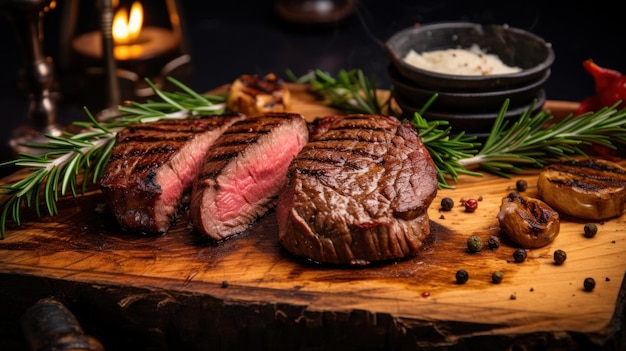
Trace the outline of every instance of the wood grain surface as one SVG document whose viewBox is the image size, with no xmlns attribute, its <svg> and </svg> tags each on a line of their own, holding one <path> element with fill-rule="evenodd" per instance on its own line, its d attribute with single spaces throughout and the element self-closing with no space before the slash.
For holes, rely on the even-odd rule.
<svg viewBox="0 0 626 351">
<path fill-rule="evenodd" d="M 330 350 L 469 350 L 622 350 L 624 346 L 624 313 L 626 257 L 626 216 L 598 223 L 598 233 L 593 239 L 583 236 L 584 221 L 561 216 L 561 231 L 553 243 L 543 248 L 529 250 L 526 262 L 514 264 L 512 254 L 517 247 L 501 234 L 496 217 L 501 199 L 514 189 L 517 179 L 527 180 L 528 188 L 523 195 L 536 197 L 536 170 L 509 179 L 488 175 L 480 177 L 461 176 L 454 189 L 441 189 L 429 210 L 433 234 L 416 258 L 362 268 L 320 266 L 288 255 L 279 247 L 274 213 L 269 214 L 245 233 L 220 243 L 209 242 L 193 232 L 185 218 L 164 236 L 147 237 L 121 231 L 102 207 L 103 199 L 98 189 L 92 189 L 82 197 L 60 199 L 58 216 L 39 218 L 25 210 L 21 226 L 10 225 L 6 238 L 0 241 L 0 309 L 3 313 L 0 328 L 0 349 L 19 348 L 19 318 L 26 308 L 42 298 L 53 296 L 64 302 L 76 315 L 86 331 L 112 350 L 200 350 L 205 349 Z M 293 109 L 310 119 L 337 112 L 318 104 L 301 86 L 291 86 L 295 99 Z M 502 235 L 502 246 L 470 255 L 465 248 L 468 236 L 478 235 L 485 241 L 492 235 Z M 558 115 L 575 109 L 574 103 L 549 101 L 545 108 Z M 480 199 L 475 213 L 465 212 L 460 200 L 471 198 Z M 442 212 L 439 205 L 443 197 L 451 197 L 457 205 L 449 212 Z M 554 265 L 553 251 L 563 249 L 568 255 L 564 265 Z M 460 269 L 469 271 L 467 284 L 456 284 L 455 273 Z M 584 291 L 583 280 L 590 276 L 598 283 L 593 291 Z M 501 284 L 492 283 L 491 274 L 498 269 L 505 275 Z"/>
</svg>

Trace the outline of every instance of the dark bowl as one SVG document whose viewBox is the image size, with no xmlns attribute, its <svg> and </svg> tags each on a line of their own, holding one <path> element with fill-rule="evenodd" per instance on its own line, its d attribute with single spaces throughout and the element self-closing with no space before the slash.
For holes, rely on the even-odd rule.
<svg viewBox="0 0 626 351">
<path fill-rule="evenodd" d="M 418 86 L 433 89 L 443 89 L 449 91 L 478 91 L 508 89 L 521 86 L 537 80 L 546 75 L 554 60 L 554 52 L 551 45 L 538 36 L 524 30 L 503 25 L 485 25 L 462 22 L 450 22 L 429 24 L 406 29 L 396 33 L 387 40 L 385 47 L 392 64 L 404 78 L 414 83 Z M 412 50 L 421 53 L 429 51 L 459 48 L 467 49 L 473 45 L 478 45 L 485 53 L 497 55 L 504 64 L 511 66 L 520 67 L 522 71 L 513 73 L 484 75 L 469 75 L 445 74 L 418 68 L 406 62 L 405 57 Z"/>
<path fill-rule="evenodd" d="M 447 121 L 452 128 L 452 132 L 456 134 L 463 132 L 469 135 L 476 135 L 489 133 L 504 103 L 504 100 L 497 108 L 491 111 L 486 111 L 478 113 L 456 113 L 431 109 L 432 104 L 422 116 L 429 121 L 442 120 Z M 525 105 L 514 107 L 509 106 L 504 117 L 506 119 L 517 119 L 530 109 L 533 115 L 541 111 L 546 100 L 546 96 L 545 91 L 541 90 L 535 99 Z M 402 110 L 402 116 L 406 118 L 412 118 L 415 112 L 419 112 L 423 106 L 416 106 L 394 93 L 394 99 L 398 105 Z"/>
<path fill-rule="evenodd" d="M 529 104 L 532 100 L 536 98 L 550 75 L 550 70 L 546 71 L 544 75 L 526 85 L 508 89 L 479 91 L 475 92 L 471 91 L 454 91 L 436 90 L 420 87 L 403 78 L 394 66 L 390 65 L 388 69 L 388 74 L 393 87 L 394 93 L 399 96 L 405 101 L 415 106 L 423 106 L 433 95 L 438 94 L 437 98 L 430 106 L 431 109 L 453 112 L 471 112 L 490 111 L 499 109 L 508 97 L 510 107 L 516 107 Z"/>
</svg>

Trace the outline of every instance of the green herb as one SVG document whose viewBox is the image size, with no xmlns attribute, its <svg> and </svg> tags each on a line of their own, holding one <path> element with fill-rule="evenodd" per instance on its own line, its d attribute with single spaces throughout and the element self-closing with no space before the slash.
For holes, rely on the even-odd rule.
<svg viewBox="0 0 626 351">
<path fill-rule="evenodd" d="M 505 99 L 488 137 L 484 144 L 477 142 L 475 137 L 465 136 L 462 130 L 453 134 L 446 121 L 426 121 L 422 116 L 427 109 L 437 97 L 436 93 L 419 111 L 415 113 L 411 122 L 419 130 L 420 136 L 434 161 L 438 171 L 440 187 L 450 187 L 448 180 L 457 181 L 459 173 L 477 176 L 483 175 L 476 168 L 494 174 L 505 177 L 529 168 L 539 168 L 548 163 L 561 159 L 574 156 L 586 156 L 585 147 L 599 146 L 615 150 L 617 145 L 626 145 L 626 108 L 618 110 L 619 102 L 612 106 L 578 116 L 571 115 L 552 124 L 554 116 L 543 111 L 532 114 L 534 106 L 530 107 L 519 119 L 512 123 L 504 118 L 509 106 L 509 100 Z M 330 76 L 319 71 L 315 71 L 302 78 L 302 82 L 310 82 L 325 99 L 321 102 L 341 109 L 348 96 L 356 97 L 361 90 L 372 91 L 375 82 L 366 79 L 358 69 L 348 73 L 340 71 L 339 75 L 358 76 L 360 79 L 352 79 L 349 84 L 344 84 L 345 79 L 334 79 Z M 376 104 L 379 100 L 372 94 L 365 94 L 371 101 L 350 102 L 351 112 L 370 113 L 380 111 L 398 116 L 398 111 L 391 110 L 391 103 Z M 349 95 L 335 94 L 331 91 L 350 91 Z M 363 108 L 372 105 L 378 106 L 376 110 Z M 334 96 L 342 97 L 335 101 Z"/>
<path fill-rule="evenodd" d="M 320 70 L 315 70 L 297 78 L 291 71 L 287 71 L 287 75 L 295 82 L 299 83 L 310 84 L 314 92 L 319 98 L 321 103 L 338 109 L 347 113 L 387 114 L 399 117 L 400 112 L 393 108 L 391 94 L 382 99 L 376 87 L 376 82 L 374 78 L 367 78 L 361 70 L 355 69 L 350 71 L 340 70 L 336 78 Z M 467 169 L 458 161 L 473 157 L 478 151 L 479 143 L 475 142 L 476 137 L 466 136 L 462 132 L 452 137 L 451 133 L 452 129 L 447 121 L 440 120 L 428 121 L 421 116 L 438 96 L 434 95 L 414 116 L 411 122 L 418 130 L 422 141 L 432 157 L 438 172 L 439 184 L 440 188 L 452 188 L 448 184 L 446 177 L 450 177 L 456 182 L 460 173 L 479 177 L 481 174 Z"/>
<path fill-rule="evenodd" d="M 507 177 L 526 168 L 539 167 L 549 162 L 566 157 L 585 154 L 583 150 L 585 146 L 597 145 L 616 150 L 616 145 L 626 145 L 626 109 L 616 110 L 617 104 L 593 113 L 589 113 L 550 124 L 552 116 L 543 111 L 531 116 L 532 106 L 521 118 L 510 125 L 504 117 L 509 101 L 505 101 L 485 144 L 478 143 L 476 138 L 457 131 L 453 132 L 447 121 L 428 121 L 421 116 L 437 97 L 436 93 L 410 120 L 417 129 L 437 168 L 440 188 L 452 188 L 449 182 L 456 182 L 460 174 L 483 176 L 477 169 Z M 4 239 L 6 219 L 10 218 L 19 225 L 21 205 L 34 206 L 40 216 L 40 202 L 44 203 L 50 216 L 57 214 L 56 201 L 69 191 L 74 196 L 78 194 L 79 175 L 84 174 L 81 184 L 83 192 L 89 181 L 97 182 L 109 157 L 116 132 L 132 123 L 147 123 L 165 119 L 181 119 L 210 114 L 222 114 L 225 110 L 226 94 L 202 95 L 172 78 L 167 79 L 180 89 L 179 92 L 163 92 L 146 79 L 160 101 L 132 102 L 118 108 L 119 114 L 99 123 L 87 110 L 89 121 L 73 123 L 82 130 L 75 134 L 67 132 L 61 136 L 48 136 L 48 143 L 24 145 L 41 152 L 34 154 L 20 154 L 16 160 L 0 164 L 0 167 L 10 165 L 25 167 L 29 173 L 17 182 L 0 186 L 0 237 Z M 393 107 L 391 94 L 382 99 L 374 78 L 367 78 L 360 69 L 348 71 L 341 70 L 336 78 L 317 69 L 298 79 L 290 72 L 286 72 L 294 81 L 309 84 L 322 103 L 336 108 L 346 113 L 363 113 L 400 115 Z"/>
<path fill-rule="evenodd" d="M 574 156 L 587 156 L 583 148 L 587 146 L 596 145 L 615 150 L 617 144 L 626 144 L 626 109 L 616 110 L 618 104 L 604 108 L 594 113 L 588 113 L 575 117 L 571 115 L 553 124 L 548 124 L 554 117 L 542 110 L 533 116 L 531 113 L 532 107 L 517 120 L 509 125 L 504 119 L 504 113 L 508 107 L 508 100 L 506 100 L 483 147 L 475 156 L 458 161 L 462 166 L 469 167 L 477 164 L 482 169 L 491 173 L 507 177 L 513 172 L 517 172 L 530 167 L 539 168 L 546 164 L 557 160 Z"/>
<path fill-rule="evenodd" d="M 361 70 L 340 70 L 336 78 L 318 69 L 300 77 L 295 76 L 290 70 L 286 72 L 287 76 L 294 82 L 304 84 L 310 84 L 322 103 L 334 107 L 347 113 L 358 113 L 381 114 L 390 106 L 390 97 L 382 102 L 379 96 L 375 78 L 367 78 Z"/>
<path fill-rule="evenodd" d="M 89 111 L 85 109 L 90 121 L 74 122 L 73 126 L 81 130 L 77 133 L 66 132 L 60 136 L 47 135 L 48 142 L 42 143 L 34 143 L 23 145 L 39 152 L 31 154 L 22 153 L 14 160 L 0 164 L 0 166 L 14 165 L 25 168 L 30 172 L 22 179 L 14 183 L 0 186 L 0 194 L 3 198 L 0 202 L 0 237 L 4 240 L 6 221 L 9 216 L 16 224 L 20 225 L 20 211 L 23 204 L 27 207 L 34 207 L 37 215 L 41 216 L 40 203 L 44 203 L 49 215 L 53 216 L 57 214 L 56 204 L 59 197 L 71 192 L 73 196 L 84 193 L 89 182 L 96 184 L 103 172 L 113 147 L 117 131 L 133 123 L 146 123 L 166 119 L 184 119 L 210 114 L 219 114 L 224 112 L 225 95 L 201 95 L 193 91 L 182 83 L 172 78 L 167 78 L 182 90 L 178 92 L 163 92 L 150 81 L 146 80 L 161 101 L 133 102 L 118 108 L 120 113 L 104 122 L 97 121 Z M 78 179 L 83 174 L 80 190 Z M 39 199 L 42 193 L 45 199 Z"/>
</svg>

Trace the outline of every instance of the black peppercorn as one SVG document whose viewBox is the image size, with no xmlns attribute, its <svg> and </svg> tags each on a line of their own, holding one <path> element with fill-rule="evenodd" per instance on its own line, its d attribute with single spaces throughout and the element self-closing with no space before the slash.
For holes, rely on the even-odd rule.
<svg viewBox="0 0 626 351">
<path fill-rule="evenodd" d="M 594 279 L 590 277 L 584 279 L 584 289 L 587 291 L 592 291 L 595 287 L 596 283 Z"/>
<path fill-rule="evenodd" d="M 441 200 L 441 207 L 443 211 L 449 211 L 454 207 L 454 203 L 453 199 L 449 198 L 450 197 L 446 197 Z"/>
<path fill-rule="evenodd" d="M 527 183 L 525 180 L 521 179 L 516 182 L 516 188 L 518 192 L 524 192 L 527 188 Z"/>
<path fill-rule="evenodd" d="M 588 238 L 590 238 L 594 237 L 597 233 L 597 228 L 596 224 L 592 223 L 586 223 L 584 227 L 584 236 Z"/>
<path fill-rule="evenodd" d="M 467 282 L 469 278 L 468 272 L 465 270 L 461 269 L 456 272 L 456 280 L 457 284 L 463 284 Z"/>
<path fill-rule="evenodd" d="M 503 273 L 500 271 L 494 271 L 492 275 L 492 282 L 496 284 L 500 284 L 502 281 L 503 277 Z"/>
<path fill-rule="evenodd" d="M 556 250 L 553 255 L 555 264 L 558 265 L 562 265 L 565 261 L 567 257 L 567 255 L 565 251 L 558 249 L 560 250 Z"/>
<path fill-rule="evenodd" d="M 483 245 L 482 241 L 479 236 L 474 235 L 467 239 L 467 247 L 469 251 L 473 253 L 481 251 Z"/>
<path fill-rule="evenodd" d="M 527 254 L 526 250 L 522 248 L 521 248 L 514 250 L 513 255 L 514 260 L 516 263 L 520 263 L 526 260 Z"/>
<path fill-rule="evenodd" d="M 495 249 L 499 248 L 500 244 L 500 238 L 494 235 L 493 235 L 489 237 L 488 241 L 488 245 L 489 249 Z"/>
</svg>

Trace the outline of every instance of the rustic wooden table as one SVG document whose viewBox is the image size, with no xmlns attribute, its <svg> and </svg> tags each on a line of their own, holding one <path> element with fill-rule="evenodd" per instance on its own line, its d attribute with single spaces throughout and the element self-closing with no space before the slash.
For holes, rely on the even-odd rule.
<svg viewBox="0 0 626 351">
<path fill-rule="evenodd" d="M 331 349 L 518 350 L 623 350 L 626 255 L 626 216 L 598 223 L 598 234 L 592 239 L 583 236 L 584 221 L 562 216 L 561 232 L 552 244 L 529 251 L 525 263 L 513 263 L 512 254 L 516 247 L 505 239 L 499 249 L 467 254 L 466 241 L 471 234 L 485 239 L 500 232 L 496 217 L 501 199 L 514 189 L 518 178 L 528 181 L 527 196 L 536 196 L 536 172 L 529 172 L 509 179 L 488 175 L 481 177 L 462 176 L 454 189 L 440 190 L 429 211 L 433 235 L 417 257 L 399 262 L 358 269 L 319 266 L 290 257 L 279 247 L 274 214 L 267 215 L 246 233 L 218 244 L 207 242 L 191 231 L 184 219 L 165 236 L 145 237 L 119 231 L 110 217 L 95 210 L 104 202 L 97 188 L 76 199 L 61 198 L 59 216 L 38 218 L 26 210 L 21 227 L 10 226 L 5 239 L 0 242 L 0 311 L 0 349 L 13 349 L 20 344 L 19 316 L 40 298 L 56 297 L 75 313 L 86 332 L 100 340 L 108 350 L 224 349 L 321 350 Z M 318 104 L 302 89 L 295 89 L 295 110 L 310 118 L 335 112 Z M 470 198 L 481 198 L 475 213 L 465 212 L 459 201 Z M 545 106 L 556 114 L 572 108 L 574 104 L 551 101 Z M 557 248 L 567 251 L 568 259 L 561 267 L 553 263 L 553 253 Z M 451 197 L 457 205 L 450 212 L 440 212 L 439 203 L 443 197 Z M 455 284 L 455 271 L 465 268 L 471 276 L 466 284 Z M 592 292 L 584 291 L 583 280 L 592 276 L 598 284 Z M 501 284 L 491 283 L 491 274 L 498 269 L 505 275 Z"/>
</svg>

